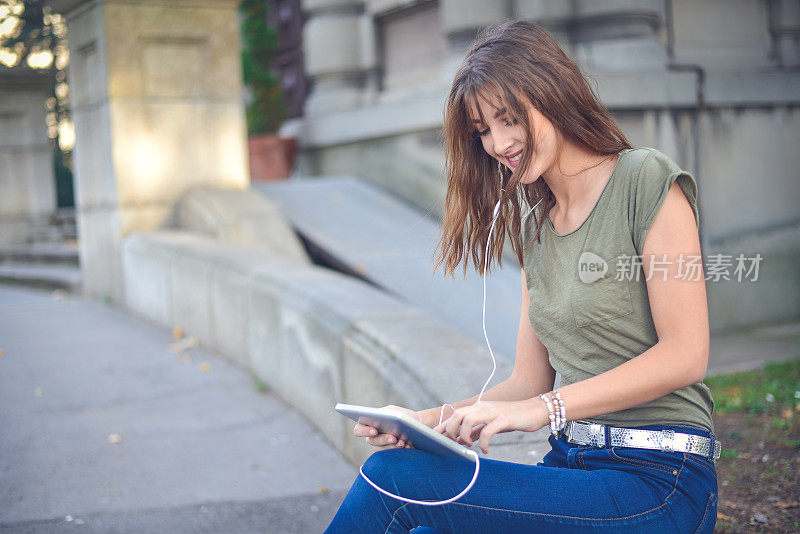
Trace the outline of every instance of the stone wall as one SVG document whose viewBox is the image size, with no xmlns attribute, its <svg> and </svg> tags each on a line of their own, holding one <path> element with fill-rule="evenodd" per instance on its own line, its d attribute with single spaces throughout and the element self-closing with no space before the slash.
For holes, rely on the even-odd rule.
<svg viewBox="0 0 800 534">
<path fill-rule="evenodd" d="M 371 454 L 371 447 L 352 434 L 353 423 L 332 410 L 336 402 L 377 406 L 396 404 L 420 410 L 477 394 L 491 370 L 491 361 L 484 346 L 469 339 L 448 326 L 365 283 L 325 268 L 295 262 L 267 252 L 240 247 L 184 230 L 132 234 L 124 241 L 125 304 L 135 313 L 168 328 L 179 326 L 202 343 L 255 373 L 269 388 L 310 419 L 339 450 L 358 466 Z M 518 432 L 495 437 L 491 451 L 491 458 L 526 463 L 537 463 L 544 454 L 549 428 L 530 434 Z M 500 360 L 492 386 L 510 375 L 511 364 Z"/>
<path fill-rule="evenodd" d="M 282 133 L 299 137 L 301 150 L 295 175 L 299 178 L 349 173 L 376 184 L 424 210 L 441 215 L 444 197 L 442 115 L 453 72 L 478 29 L 505 18 L 524 18 L 541 23 L 578 62 L 606 106 L 613 111 L 633 145 L 658 148 L 695 176 L 699 187 L 703 255 L 763 255 L 758 283 L 710 283 L 709 292 L 712 330 L 718 332 L 762 324 L 800 319 L 800 256 L 796 255 L 800 244 L 800 178 L 797 145 L 800 140 L 800 71 L 800 9 L 791 1 L 668 0 L 540 1 L 480 1 L 442 0 L 422 3 L 408 0 L 305 1 L 310 20 L 306 27 L 308 55 L 335 53 L 339 37 L 316 34 L 314 20 L 334 16 L 334 5 L 346 4 L 351 23 L 371 27 L 373 37 L 348 44 L 359 53 L 337 72 L 308 68 L 315 83 L 304 117 L 286 123 Z M 415 69 L 409 68 L 410 57 L 385 46 L 402 47 L 404 42 L 435 51 Z M 440 30 L 421 33 L 413 22 L 426 13 L 434 13 Z M 328 88 L 332 75 L 348 81 L 348 98 L 339 100 Z"/>
</svg>

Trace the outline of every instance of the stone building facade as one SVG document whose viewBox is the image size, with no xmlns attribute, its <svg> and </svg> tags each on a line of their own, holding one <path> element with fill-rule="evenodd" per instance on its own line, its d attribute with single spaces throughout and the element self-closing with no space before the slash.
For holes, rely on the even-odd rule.
<svg viewBox="0 0 800 534">
<path fill-rule="evenodd" d="M 761 324 L 778 323 L 800 319 L 800 128 L 800 1 L 786 0 L 304 0 L 303 54 L 311 88 L 302 116 L 286 122 L 281 133 L 299 138 L 301 149 L 296 176 L 303 179 L 329 174 L 354 174 L 427 211 L 441 215 L 444 196 L 442 122 L 444 101 L 455 71 L 470 41 L 482 27 L 503 19 L 521 18 L 540 22 L 577 61 L 634 145 L 658 148 L 695 176 L 700 189 L 701 235 L 705 265 L 711 259 L 732 262 L 722 275 L 708 282 L 712 329 L 718 331 Z M 738 281 L 734 270 L 739 256 L 751 273 Z"/>
</svg>

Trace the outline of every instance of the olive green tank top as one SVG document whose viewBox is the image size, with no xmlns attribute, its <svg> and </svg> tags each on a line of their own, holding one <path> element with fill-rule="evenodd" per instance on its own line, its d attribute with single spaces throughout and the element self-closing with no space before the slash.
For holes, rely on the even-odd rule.
<svg viewBox="0 0 800 534">
<path fill-rule="evenodd" d="M 657 149 L 641 147 L 622 151 L 612 174 L 589 216 L 576 230 L 566 234 L 557 233 L 548 216 L 541 231 L 541 241 L 533 244 L 523 255 L 523 266 L 530 296 L 529 317 L 538 336 L 547 349 L 552 367 L 561 374 L 562 385 L 568 385 L 605 372 L 641 354 L 656 344 L 658 339 L 650 308 L 642 262 L 632 262 L 631 257 L 641 257 L 645 236 L 671 185 L 676 180 L 690 203 L 698 225 L 697 186 L 693 177 Z M 713 431 L 712 415 L 714 403 L 708 387 L 700 382 L 675 391 L 655 400 L 623 410 L 590 418 L 592 422 L 627 427 L 654 424 L 684 424 Z M 535 232 L 533 210 L 523 214 L 520 237 L 525 248 Z M 632 264 L 638 267 L 638 276 L 627 268 Z"/>
</svg>

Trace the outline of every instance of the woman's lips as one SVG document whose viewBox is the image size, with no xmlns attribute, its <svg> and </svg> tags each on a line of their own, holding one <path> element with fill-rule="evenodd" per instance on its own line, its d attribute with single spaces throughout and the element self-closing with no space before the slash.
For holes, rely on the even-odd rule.
<svg viewBox="0 0 800 534">
<path fill-rule="evenodd" d="M 513 168 L 517 167 L 521 158 L 522 149 L 516 153 L 508 157 L 506 157 L 506 159 L 509 165 Z"/>
</svg>

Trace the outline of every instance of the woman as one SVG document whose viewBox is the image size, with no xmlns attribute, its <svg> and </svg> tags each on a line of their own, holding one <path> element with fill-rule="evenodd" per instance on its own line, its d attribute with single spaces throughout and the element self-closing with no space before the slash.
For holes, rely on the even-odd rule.
<svg viewBox="0 0 800 534">
<path fill-rule="evenodd" d="M 550 450 L 536 466 L 482 459 L 476 485 L 458 501 L 440 506 L 413 505 L 382 495 L 358 476 L 327 532 L 407 532 L 422 526 L 429 532 L 712 532 L 715 523 L 717 484 L 714 462 L 713 400 L 703 381 L 709 353 L 708 313 L 699 244 L 696 187 L 693 177 L 656 149 L 632 147 L 573 62 L 538 24 L 509 20 L 483 31 L 471 46 L 449 93 L 445 118 L 448 187 L 441 252 L 436 267 L 445 261 L 450 276 L 469 250 L 479 272 L 495 257 L 500 265 L 506 229 L 521 266 L 523 302 L 512 376 L 477 397 L 417 412 L 405 411 L 452 439 L 488 453 L 491 438 L 499 432 L 551 429 Z M 469 484 L 475 464 L 428 454 L 367 426 L 357 424 L 354 430 L 377 450 L 363 466 L 364 473 L 382 488 L 411 499 L 437 501 L 456 495 Z M 499 200 L 500 207 L 490 255 L 481 255 L 493 219 L 493 204 Z M 562 386 L 552 392 L 556 371 L 561 372 Z"/>
</svg>

